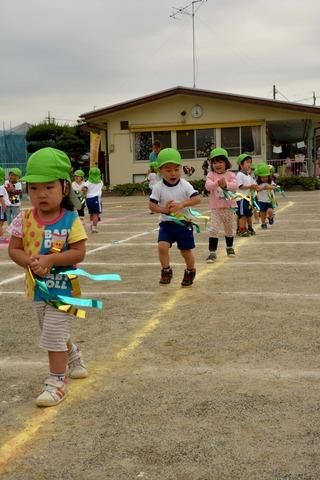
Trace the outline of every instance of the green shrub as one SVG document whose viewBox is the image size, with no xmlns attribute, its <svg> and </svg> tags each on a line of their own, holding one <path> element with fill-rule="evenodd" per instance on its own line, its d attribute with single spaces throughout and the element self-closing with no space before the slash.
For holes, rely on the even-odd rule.
<svg viewBox="0 0 320 480">
<path fill-rule="evenodd" d="M 146 193 L 148 190 L 148 184 L 145 182 L 141 183 L 133 183 L 121 184 L 113 186 L 110 190 L 122 196 L 128 196 L 132 195 L 136 192 L 142 192 Z"/>
<path fill-rule="evenodd" d="M 314 177 L 288 176 L 290 177 L 278 177 L 277 180 L 277 184 L 284 188 L 284 190 L 286 190 L 297 187 L 301 187 L 305 190 L 311 190 L 320 189 L 320 180 Z"/>
<path fill-rule="evenodd" d="M 196 190 L 200 193 L 202 193 L 204 192 L 204 188 L 205 182 L 203 179 L 198 179 L 200 180 L 188 180 L 189 182 L 194 188 Z"/>
</svg>

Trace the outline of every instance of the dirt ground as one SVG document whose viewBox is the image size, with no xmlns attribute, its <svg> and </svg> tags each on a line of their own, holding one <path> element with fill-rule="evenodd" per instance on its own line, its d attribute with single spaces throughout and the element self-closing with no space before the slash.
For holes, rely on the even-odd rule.
<svg viewBox="0 0 320 480">
<path fill-rule="evenodd" d="M 157 215 L 149 215 L 146 197 L 107 198 L 99 235 L 90 235 L 84 268 L 93 273 L 121 273 L 122 282 L 97 283 L 82 281 L 84 296 L 104 299 L 104 312 L 91 311 L 85 320 L 74 319 L 73 338 L 82 348 L 91 376 L 86 380 L 70 380 L 68 398 L 56 408 L 38 409 L 34 403 L 47 372 L 47 353 L 38 348 L 38 328 L 29 303 L 23 298 L 23 272 L 8 259 L 6 247 L 0 247 L 0 307 L 1 311 L 0 338 L 0 477 L 9 480 L 262 480 L 320 480 L 320 371 L 319 367 L 320 337 L 319 314 L 320 234 L 319 192 L 293 192 L 280 199 L 275 225 L 263 232 L 257 224 L 257 236 L 236 241 L 236 258 L 226 258 L 223 235 L 219 244 L 218 261 L 212 265 L 205 264 L 208 233 L 204 231 L 196 236 L 197 279 L 191 289 L 180 288 L 184 266 L 176 247 L 172 247 L 173 284 L 160 288 L 156 242 Z M 207 211 L 207 200 L 203 199 L 199 211 Z"/>
</svg>

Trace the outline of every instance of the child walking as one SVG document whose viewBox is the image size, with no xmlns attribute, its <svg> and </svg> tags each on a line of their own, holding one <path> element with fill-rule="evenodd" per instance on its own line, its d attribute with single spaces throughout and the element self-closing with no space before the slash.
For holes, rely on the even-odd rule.
<svg viewBox="0 0 320 480">
<path fill-rule="evenodd" d="M 242 153 L 237 159 L 237 163 L 239 167 L 239 170 L 236 176 L 236 179 L 238 188 L 238 192 L 242 195 L 249 198 L 252 190 L 256 190 L 256 184 L 250 174 L 251 165 L 252 161 L 252 157 L 247 153 Z M 252 226 L 252 208 L 250 204 L 250 200 L 243 198 L 241 200 L 237 201 L 238 207 L 237 213 L 238 217 L 238 235 L 241 237 L 247 237 L 256 234 Z"/>
<path fill-rule="evenodd" d="M 195 190 L 189 182 L 182 178 L 182 160 L 179 152 L 172 148 L 167 148 L 160 151 L 157 161 L 160 175 L 163 179 L 154 186 L 150 199 L 149 206 L 150 210 L 156 213 L 160 213 L 160 222 L 158 240 L 158 251 L 161 268 L 160 285 L 166 285 L 170 283 L 173 275 L 173 272 L 170 266 L 169 250 L 173 243 L 177 242 L 177 246 L 186 263 L 186 267 L 181 285 L 185 287 L 191 286 L 196 275 L 195 262 L 194 256 L 192 251 L 195 247 L 192 224 L 186 220 L 176 222 L 175 214 L 185 215 L 188 216 L 188 212 L 187 208 L 198 204 L 202 201 L 199 192 Z"/>
<path fill-rule="evenodd" d="M 86 204 L 90 215 L 91 227 L 91 233 L 98 233 L 97 225 L 99 220 L 100 215 L 102 212 L 102 204 L 101 200 L 102 194 L 103 183 L 101 179 L 101 173 L 99 167 L 91 167 L 89 171 L 89 176 L 88 180 L 84 184 L 83 188 L 86 198 Z"/>
<path fill-rule="evenodd" d="M 270 198 L 270 194 L 272 195 L 275 188 L 275 185 L 272 178 L 269 166 L 264 163 L 262 163 L 257 166 L 255 173 L 256 174 L 257 192 L 260 210 L 261 226 L 262 229 L 267 229 L 267 219 L 270 225 L 274 224 L 274 219 L 273 206 Z"/>
<path fill-rule="evenodd" d="M 74 172 L 74 180 L 72 183 L 72 188 L 77 195 L 81 203 L 81 209 L 77 210 L 81 221 L 84 221 L 85 213 L 84 214 L 85 206 L 85 197 L 83 191 L 85 183 L 84 180 L 84 173 L 83 171 L 79 169 Z"/>
<path fill-rule="evenodd" d="M 80 291 L 77 279 L 70 279 L 62 271 L 84 260 L 86 234 L 77 213 L 73 211 L 69 196 L 71 191 L 71 162 L 64 152 L 50 147 L 37 150 L 28 160 L 26 174 L 23 179 L 27 184 L 27 191 L 33 208 L 22 211 L 13 221 L 9 229 L 11 236 L 9 247 L 9 255 L 13 261 L 24 268 L 26 273 L 26 296 L 33 301 L 34 309 L 39 321 L 41 332 L 40 347 L 48 351 L 49 367 L 49 374 L 44 383 L 43 391 L 36 399 L 37 406 L 49 407 L 59 404 L 67 395 L 66 378 L 67 367 L 70 378 L 84 378 L 88 375 L 79 348 L 70 341 L 70 326 L 71 316 L 59 308 L 58 295 L 71 296 L 80 296 Z"/>
<path fill-rule="evenodd" d="M 206 190 L 209 192 L 209 206 L 211 210 L 211 225 L 209 230 L 210 234 L 209 239 L 209 255 L 206 259 L 207 263 L 213 263 L 217 257 L 216 253 L 218 244 L 218 235 L 221 222 L 224 226 L 226 245 L 226 251 L 228 256 L 236 255 L 233 246 L 233 219 L 234 217 L 232 207 L 236 206 L 235 201 L 226 200 L 222 189 L 227 189 L 236 192 L 237 186 L 235 173 L 227 171 L 231 166 L 228 156 L 228 152 L 222 148 L 214 148 L 210 154 L 210 163 L 211 171 L 208 173 L 205 185 Z"/>
<path fill-rule="evenodd" d="M 19 214 L 21 206 L 21 202 L 22 186 L 19 180 L 21 176 L 21 170 L 18 168 L 11 168 L 9 172 L 9 179 L 5 183 L 5 187 L 7 191 L 9 199 L 9 203 L 7 209 L 6 216 L 7 214 L 7 222 L 9 226 L 13 219 Z"/>
</svg>

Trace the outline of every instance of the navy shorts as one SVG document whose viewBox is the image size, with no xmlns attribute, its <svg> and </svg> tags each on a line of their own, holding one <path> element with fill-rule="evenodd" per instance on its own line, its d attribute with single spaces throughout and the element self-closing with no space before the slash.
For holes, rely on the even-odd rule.
<svg viewBox="0 0 320 480">
<path fill-rule="evenodd" d="M 177 242 L 177 246 L 179 250 L 189 250 L 195 248 L 195 245 L 192 226 L 182 226 L 172 221 L 160 222 L 159 229 L 158 242 L 163 241 L 169 243 L 171 247 L 174 242 Z"/>
<path fill-rule="evenodd" d="M 265 212 L 269 209 L 273 209 L 272 204 L 269 202 L 260 202 L 259 200 L 259 207 L 261 212 Z"/>
<path fill-rule="evenodd" d="M 237 213 L 238 217 L 251 217 L 252 215 L 252 209 L 248 200 L 242 199 L 238 201 L 237 200 L 238 210 L 237 208 Z"/>
<path fill-rule="evenodd" d="M 86 200 L 86 204 L 90 215 L 91 214 L 98 214 L 102 213 L 102 208 L 101 201 L 100 197 L 96 196 L 97 197 L 87 198 Z"/>
</svg>

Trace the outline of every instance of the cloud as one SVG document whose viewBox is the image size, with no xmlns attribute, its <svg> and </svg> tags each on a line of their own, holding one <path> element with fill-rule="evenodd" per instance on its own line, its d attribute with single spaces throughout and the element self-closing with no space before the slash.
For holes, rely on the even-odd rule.
<svg viewBox="0 0 320 480">
<path fill-rule="evenodd" d="M 76 119 L 79 114 L 92 109 L 178 85 L 192 86 L 192 33 L 190 16 L 180 15 L 177 21 L 169 17 L 173 6 L 180 7 L 189 3 L 173 0 L 121 0 L 117 2 L 109 0 L 58 0 L 51 2 L 40 0 L 12 0 L 2 5 L 0 21 L 0 39 L 2 64 L 0 98 L 0 121 L 16 123 L 22 121 L 39 122 L 49 111 L 58 118 Z M 302 3 L 297 0 L 238 0 L 207 0 L 196 13 L 197 87 L 271 97 L 273 83 L 291 100 L 312 96 L 312 91 L 317 90 L 320 68 L 318 50 L 318 19 L 320 15 L 320 2 L 312 0 Z"/>
</svg>

